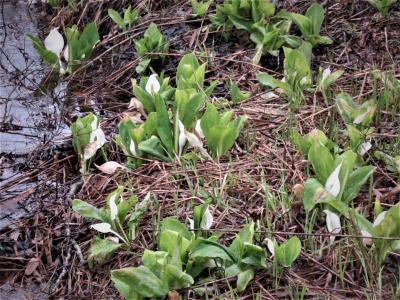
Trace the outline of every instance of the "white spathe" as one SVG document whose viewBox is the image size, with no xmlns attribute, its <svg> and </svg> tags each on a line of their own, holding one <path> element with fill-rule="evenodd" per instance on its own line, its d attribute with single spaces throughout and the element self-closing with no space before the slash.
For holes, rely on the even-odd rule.
<svg viewBox="0 0 400 300">
<path fill-rule="evenodd" d="M 373 244 L 372 243 L 372 239 L 371 238 L 372 236 L 370 232 L 366 230 L 361 230 L 361 235 L 364 237 L 362 243 L 363 241 L 364 246 L 369 245 Z"/>
<path fill-rule="evenodd" d="M 135 144 L 132 138 L 130 142 L 129 149 L 130 153 L 134 156 L 137 156 Z"/>
<path fill-rule="evenodd" d="M 213 217 L 209 209 L 209 207 L 207 207 L 202 218 L 200 227 L 203 229 L 210 229 L 213 223 Z"/>
<path fill-rule="evenodd" d="M 64 58 L 66 62 L 69 62 L 69 45 L 67 44 L 64 50 L 63 55 L 64 53 Z"/>
<path fill-rule="evenodd" d="M 153 95 L 158 93 L 161 87 L 159 82 L 157 78 L 157 74 L 152 74 L 148 79 L 146 84 L 145 89 L 149 94 Z"/>
<path fill-rule="evenodd" d="M 195 127 L 195 132 L 198 136 L 199 138 L 204 139 L 205 137 L 203 131 L 201 127 L 201 120 L 197 120 Z"/>
<path fill-rule="evenodd" d="M 267 247 L 269 251 L 272 255 L 271 257 L 273 257 L 275 253 L 275 251 L 274 242 L 270 239 L 269 238 L 265 238 L 265 240 L 267 243 Z"/>
<path fill-rule="evenodd" d="M 99 232 L 104 233 L 110 233 L 112 229 L 111 230 L 111 225 L 107 223 L 99 223 L 91 225 L 91 229 L 92 228 Z"/>
<path fill-rule="evenodd" d="M 89 138 L 89 142 L 84 149 L 83 159 L 84 161 L 89 159 L 93 157 L 98 149 L 100 149 L 106 142 L 105 134 L 99 126 L 98 117 L 94 115 L 94 118 L 91 124 L 91 127 L 92 131 Z"/>
<path fill-rule="evenodd" d="M 102 233 L 111 233 L 113 234 L 120 239 L 126 243 L 128 243 L 123 237 L 113 230 L 111 229 L 111 225 L 108 223 L 99 223 L 91 225 L 91 228 Z"/>
<path fill-rule="evenodd" d="M 209 159 L 211 159 L 210 155 L 207 152 L 204 148 L 203 145 L 203 143 L 196 135 L 185 130 L 185 135 L 190 145 L 194 148 L 199 150 L 201 154 Z"/>
<path fill-rule="evenodd" d="M 329 210 L 325 210 L 323 211 L 326 215 L 326 223 L 328 230 L 329 233 L 334 234 L 339 234 L 341 231 L 341 227 L 340 218 L 337 214 L 332 212 Z M 335 240 L 335 236 L 330 236 L 330 240 L 333 242 Z"/>
<path fill-rule="evenodd" d="M 96 165 L 97 168 L 104 173 L 110 175 L 114 174 L 118 169 L 126 169 L 126 167 L 114 161 L 109 161 L 99 166 Z"/>
<path fill-rule="evenodd" d="M 109 202 L 110 212 L 110 217 L 113 222 L 116 218 L 118 214 L 118 208 L 115 201 L 116 195 L 114 195 L 110 198 Z"/>
<path fill-rule="evenodd" d="M 45 48 L 50 51 L 57 55 L 59 57 L 61 53 L 64 48 L 64 41 L 63 37 L 58 30 L 58 28 L 53 28 L 45 39 L 44 42 Z"/>
<path fill-rule="evenodd" d="M 367 142 L 366 142 L 362 144 L 358 147 L 357 152 L 362 156 L 370 150 L 372 146 L 372 145 L 369 141 Z"/>
<path fill-rule="evenodd" d="M 376 218 L 373 223 L 373 227 L 375 227 L 379 225 L 384 219 L 387 211 L 383 211 L 385 212 L 381 212 Z"/>
<path fill-rule="evenodd" d="M 179 137 L 178 141 L 179 145 L 178 144 L 179 148 L 178 154 L 179 158 L 181 156 L 183 151 L 183 147 L 185 146 L 187 139 L 185 133 L 185 129 L 183 124 L 179 119 L 178 121 L 179 133 Z"/>
<path fill-rule="evenodd" d="M 341 185 L 340 186 L 339 174 L 341 167 L 342 163 L 341 165 L 340 163 L 330 175 L 327 180 L 325 185 L 325 189 L 334 197 L 336 197 L 339 195 L 340 191 Z"/>
</svg>

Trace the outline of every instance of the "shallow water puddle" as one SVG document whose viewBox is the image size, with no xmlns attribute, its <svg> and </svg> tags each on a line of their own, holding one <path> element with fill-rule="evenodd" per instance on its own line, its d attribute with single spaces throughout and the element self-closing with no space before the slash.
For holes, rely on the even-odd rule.
<svg viewBox="0 0 400 300">
<path fill-rule="evenodd" d="M 4 1 L 0 5 L 0 157 L 0 229 L 11 222 L 10 220 L 21 216 L 26 212 L 29 196 L 33 193 L 38 182 L 34 177 L 30 178 L 21 169 L 26 171 L 27 167 L 35 169 L 34 157 L 44 155 L 45 150 L 55 144 L 60 144 L 69 132 L 68 128 L 62 121 L 60 110 L 60 104 L 65 90 L 63 85 L 57 86 L 57 80 L 49 81 L 48 71 L 41 61 L 32 44 L 26 37 L 27 33 L 38 34 L 39 16 L 36 12 L 34 7 L 25 0 L 21 1 Z M 53 87 L 48 90 L 42 82 L 52 83 Z"/>
</svg>

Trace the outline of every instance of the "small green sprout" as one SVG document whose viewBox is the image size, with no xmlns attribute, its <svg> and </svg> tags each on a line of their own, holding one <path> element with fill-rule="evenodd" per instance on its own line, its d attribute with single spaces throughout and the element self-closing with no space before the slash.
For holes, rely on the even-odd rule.
<svg viewBox="0 0 400 300">
<path fill-rule="evenodd" d="M 197 16 L 204 16 L 207 12 L 213 0 L 206 0 L 208 1 L 200 0 L 191 0 L 192 9 L 194 14 Z"/>
<path fill-rule="evenodd" d="M 284 47 L 285 58 L 284 63 L 284 78 L 281 80 L 276 79 L 271 75 L 263 72 L 257 73 L 257 80 L 264 85 L 271 88 L 279 88 L 286 96 L 292 108 L 298 108 L 305 100 L 304 91 L 310 89 L 312 85 L 312 74 L 310 65 L 311 55 L 311 44 L 306 42 L 296 49 L 292 49 Z"/>
<path fill-rule="evenodd" d="M 124 31 L 125 31 L 138 21 L 139 17 L 139 11 L 131 8 L 131 5 L 127 6 L 129 7 L 123 9 L 123 16 L 122 16 L 116 11 L 112 9 L 108 9 L 108 14 L 111 19 L 116 23 L 118 27 Z"/>
<path fill-rule="evenodd" d="M 382 16 L 387 16 L 389 12 L 390 6 L 397 2 L 397 0 L 368 0 L 369 3 L 373 6 L 380 12 Z"/>
<path fill-rule="evenodd" d="M 134 42 L 137 53 L 141 60 L 139 64 L 136 69 L 139 74 L 143 73 L 148 67 L 152 60 L 159 59 L 164 60 L 165 58 L 164 54 L 168 53 L 169 48 L 170 44 L 160 31 L 155 23 L 151 23 L 145 32 L 143 38 Z M 150 54 L 152 53 L 162 53 L 160 54 Z"/>
<path fill-rule="evenodd" d="M 278 14 L 278 16 L 283 18 L 287 18 L 293 21 L 299 28 L 304 38 L 311 43 L 314 48 L 317 44 L 328 45 L 334 43 L 329 37 L 320 35 L 321 28 L 325 17 L 325 12 L 322 6 L 317 3 L 313 3 L 306 11 L 305 15 L 289 12 L 283 11 Z"/>
</svg>

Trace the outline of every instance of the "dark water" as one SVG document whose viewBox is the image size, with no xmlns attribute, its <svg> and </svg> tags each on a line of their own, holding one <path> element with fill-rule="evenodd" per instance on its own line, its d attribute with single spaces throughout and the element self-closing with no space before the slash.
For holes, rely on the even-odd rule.
<svg viewBox="0 0 400 300">
<path fill-rule="evenodd" d="M 10 220 L 22 216 L 26 211 L 26 202 L 27 196 L 37 184 L 37 179 L 24 178 L 28 172 L 27 166 L 34 156 L 41 153 L 44 149 L 60 143 L 69 135 L 68 127 L 62 122 L 61 110 L 64 91 L 63 85 L 57 85 L 57 80 L 50 80 L 49 69 L 42 62 L 30 41 L 25 36 L 29 33 L 37 35 L 41 24 L 40 19 L 41 13 L 27 0 L 14 0 L 8 1 L 0 0 L 0 229 L 11 222 Z M 29 168 L 35 168 L 32 164 Z"/>
</svg>

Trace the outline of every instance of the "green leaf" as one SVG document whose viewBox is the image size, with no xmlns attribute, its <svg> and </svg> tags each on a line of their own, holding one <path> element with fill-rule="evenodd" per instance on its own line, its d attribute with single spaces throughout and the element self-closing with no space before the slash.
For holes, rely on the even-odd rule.
<svg viewBox="0 0 400 300">
<path fill-rule="evenodd" d="M 59 60 L 58 56 L 54 53 L 46 49 L 43 45 L 39 38 L 30 34 L 26 35 L 32 42 L 36 50 L 42 58 L 44 61 L 48 63 L 54 67 L 59 68 L 60 66 Z"/>
<path fill-rule="evenodd" d="M 325 16 L 325 12 L 322 6 L 318 3 L 313 3 L 307 10 L 305 16 L 310 19 L 312 26 L 312 34 L 314 34 L 319 35 L 323 21 Z"/>
<path fill-rule="evenodd" d="M 136 66 L 135 71 L 139 74 L 141 74 L 145 72 L 149 66 L 151 62 L 151 59 L 141 59 L 138 65 Z"/>
<path fill-rule="evenodd" d="M 171 160 L 165 155 L 165 152 L 161 146 L 161 142 L 159 138 L 153 135 L 148 139 L 142 142 L 138 145 L 138 149 L 150 155 L 155 157 L 160 160 L 167 162 Z"/>
<path fill-rule="evenodd" d="M 281 264 L 285 267 L 290 267 L 297 258 L 299 255 L 301 251 L 301 243 L 298 237 L 294 236 L 280 246 L 275 242 L 275 254 L 276 258 L 280 264 Z"/>
<path fill-rule="evenodd" d="M 334 161 L 332 156 L 330 152 L 327 147 L 318 143 L 313 143 L 310 149 L 308 154 L 308 158 L 312 165 L 313 169 L 317 176 L 320 182 L 324 184 L 329 176 L 332 172 L 334 168 Z"/>
<path fill-rule="evenodd" d="M 181 236 L 190 241 L 193 238 L 194 234 L 187 229 L 187 227 L 176 219 L 171 217 L 168 217 L 163 220 L 162 224 L 161 231 L 169 230 L 173 231 L 178 232 Z"/>
<path fill-rule="evenodd" d="M 115 252 L 115 251 L 119 249 L 123 244 L 116 243 L 106 239 L 103 239 L 96 237 L 89 249 L 88 264 L 90 269 L 92 269 L 95 264 L 96 263 L 101 265 L 105 263 Z"/>
<path fill-rule="evenodd" d="M 227 248 L 219 243 L 208 240 L 202 239 L 197 239 L 191 247 L 191 258 L 195 259 L 200 258 L 209 258 L 220 259 L 223 261 L 229 261 L 233 262 L 237 261 L 235 254 Z"/>
<path fill-rule="evenodd" d="M 171 126 L 167 109 L 166 105 L 163 99 L 159 95 L 155 95 L 155 104 L 157 115 L 157 132 L 159 137 L 161 141 L 165 147 L 170 157 L 174 156 L 173 155 L 174 149 L 173 137 L 171 129 Z"/>
<path fill-rule="evenodd" d="M 109 219 L 106 214 L 104 214 L 101 210 L 86 202 L 79 199 L 74 199 L 72 202 L 72 209 L 80 214 L 81 216 L 98 220 L 108 223 Z"/>
<path fill-rule="evenodd" d="M 153 102 L 153 96 L 152 96 L 143 88 L 137 84 L 135 80 L 132 79 L 131 81 L 133 93 L 136 98 L 142 103 L 147 113 L 150 113 L 155 111 L 155 105 Z M 147 76 L 145 80 L 147 83 L 148 78 Z"/>
<path fill-rule="evenodd" d="M 257 74 L 257 80 L 262 84 L 268 87 L 275 89 L 275 88 L 279 88 L 283 89 L 286 93 L 290 93 L 291 91 L 291 87 L 285 82 L 283 82 L 274 78 L 274 77 L 266 73 L 262 72 L 261 72 Z"/>
<path fill-rule="evenodd" d="M 245 291 L 247 286 L 249 283 L 254 277 L 254 273 L 253 269 L 246 269 L 248 270 L 239 273 L 238 275 L 237 284 L 237 288 L 238 292 L 240 292 Z"/>
<path fill-rule="evenodd" d="M 372 236 L 377 237 L 393 237 L 400 238 L 400 205 L 395 205 L 386 212 L 383 220 L 377 225 L 373 228 L 372 232 Z M 374 243 L 376 247 L 376 251 L 379 264 L 383 263 L 387 255 L 388 251 L 394 251 L 398 246 L 398 241 L 379 239 L 374 239 Z"/>
<path fill-rule="evenodd" d="M 138 294 L 143 297 L 163 297 L 168 293 L 168 289 L 167 285 L 145 266 L 141 266 L 136 268 L 127 268 L 119 269 L 111 271 L 111 278 L 114 283 L 121 282 L 128 285 Z"/>
<path fill-rule="evenodd" d="M 241 261 L 241 263 L 253 266 L 254 267 L 265 268 L 266 266 L 266 253 L 264 249 L 258 246 L 248 242 L 244 242 L 243 245 L 243 253 Z"/>
<path fill-rule="evenodd" d="M 108 14 L 111 19 L 118 25 L 118 27 L 124 31 L 126 30 L 126 26 L 124 21 L 120 14 L 116 11 L 112 9 L 108 9 Z"/>
<path fill-rule="evenodd" d="M 305 182 L 303 196 L 303 202 L 304 208 L 306 212 L 310 212 L 315 206 L 316 204 L 329 201 L 334 199 L 330 194 L 318 180 L 313 178 L 310 178 Z"/>
<path fill-rule="evenodd" d="M 251 93 L 245 92 L 240 91 L 240 90 L 238 86 L 235 82 L 231 81 L 229 87 L 230 85 L 230 89 L 231 101 L 232 99 L 233 103 L 237 103 L 247 99 L 251 96 Z"/>
<path fill-rule="evenodd" d="M 204 0 L 197 1 L 199 0 L 191 0 L 192 10 L 193 8 L 193 13 L 198 16 L 202 16 L 206 14 L 209 7 L 213 0 L 203 1 Z"/>
<path fill-rule="evenodd" d="M 371 166 L 365 166 L 357 169 L 352 172 L 348 178 L 346 188 L 343 194 L 342 199 L 345 203 L 349 203 L 352 200 L 358 195 L 362 185 L 366 182 L 373 173 L 375 170 L 375 168 Z"/>
<path fill-rule="evenodd" d="M 194 281 L 192 277 L 175 266 L 171 264 L 167 264 L 165 268 L 165 272 L 163 278 L 164 281 L 167 282 L 169 291 L 170 290 L 177 290 L 188 287 L 194 283 Z"/>
</svg>

